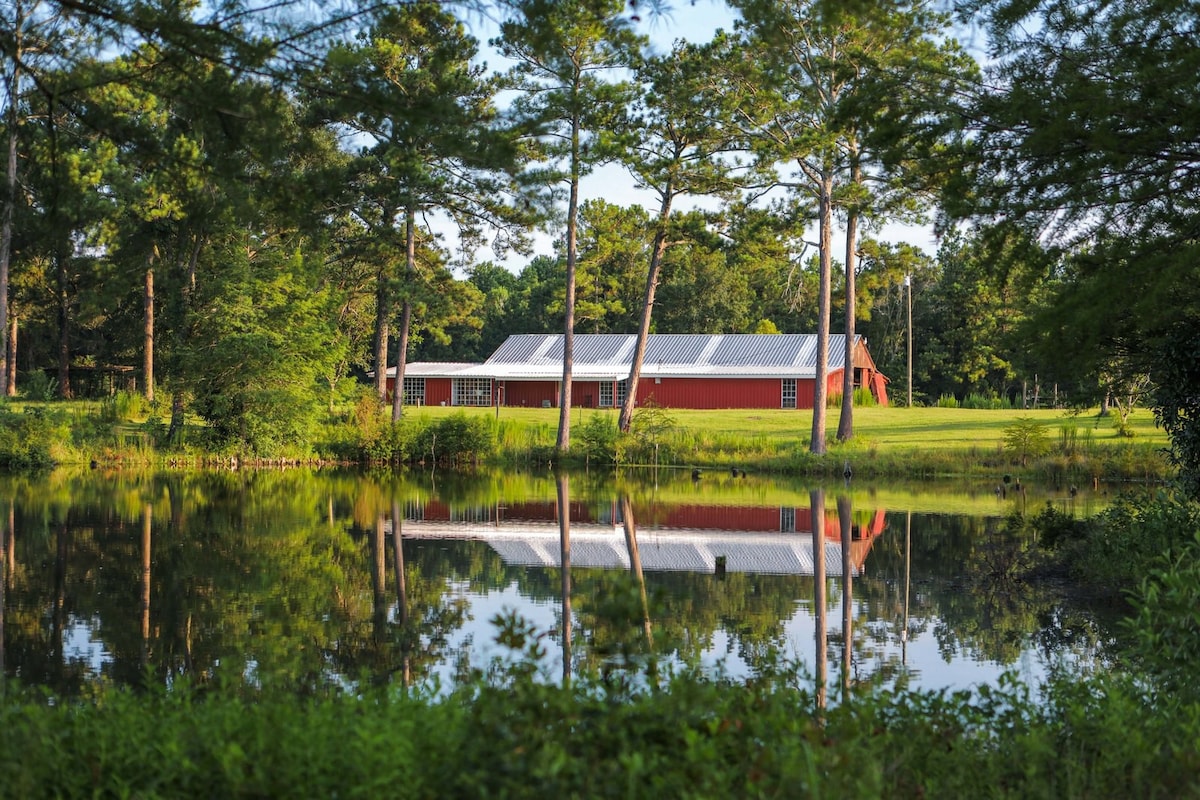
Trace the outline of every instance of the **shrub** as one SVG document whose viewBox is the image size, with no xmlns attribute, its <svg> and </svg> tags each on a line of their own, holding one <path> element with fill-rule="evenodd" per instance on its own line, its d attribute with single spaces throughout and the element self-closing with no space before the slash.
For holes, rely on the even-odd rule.
<svg viewBox="0 0 1200 800">
<path fill-rule="evenodd" d="M 1200 508 L 1164 491 L 1152 497 L 1123 496 L 1102 513 L 1087 521 L 1081 535 L 1078 530 L 1060 540 L 1066 562 L 1071 564 L 1078 579 L 1095 588 L 1114 593 L 1125 592 L 1138 585 L 1165 554 L 1178 554 L 1179 549 L 1193 532 L 1200 530 Z M 1075 540 L 1069 545 L 1065 540 Z"/>
<path fill-rule="evenodd" d="M 66 441 L 69 435 L 69 428 L 63 415 L 43 408 L 28 408 L 22 413 L 17 413 L 5 407 L 0 407 L 0 468 L 11 469 L 34 469 L 47 468 L 54 465 L 53 449 Z"/>
<path fill-rule="evenodd" d="M 475 466 L 496 452 L 496 428 L 492 421 L 482 416 L 469 416 L 461 411 L 429 424 L 422 424 L 424 420 L 418 422 L 410 438 L 409 459 L 424 460 L 437 464 L 454 467 Z"/>
<path fill-rule="evenodd" d="M 617 442 L 620 434 L 614 417 L 608 414 L 592 414 L 580 428 L 577 437 L 580 446 L 580 454 L 591 463 L 610 464 L 615 462 L 617 454 Z"/>
<path fill-rule="evenodd" d="M 1032 418 L 1020 418 L 1012 425 L 1004 428 L 1004 437 L 1005 449 L 1014 454 L 1022 466 L 1026 466 L 1030 458 L 1037 458 L 1049 451 L 1049 436 L 1045 425 Z"/>
<path fill-rule="evenodd" d="M 877 405 L 877 401 L 875 396 L 868 387 L 859 387 L 854 390 L 853 402 L 855 406 L 864 407 L 873 407 Z"/>
<path fill-rule="evenodd" d="M 975 409 L 999 410 L 1010 407 L 1006 399 L 997 395 L 994 391 L 986 394 L 975 392 L 970 393 L 964 399 L 962 403 L 962 408 Z"/>
<path fill-rule="evenodd" d="M 942 394 L 939 398 L 936 404 L 937 407 L 942 408 L 960 408 L 959 403 L 956 397 L 951 394 Z"/>
<path fill-rule="evenodd" d="M 58 392 L 58 380 L 42 370 L 36 370 L 27 374 L 20 384 L 21 392 L 26 399 L 33 401 L 48 401 L 56 399 Z"/>
<path fill-rule="evenodd" d="M 1131 649 L 1134 658 L 1163 689 L 1162 696 L 1176 700 L 1200 698 L 1200 689 L 1194 679 L 1195 665 L 1200 658 L 1200 507 L 1193 503 L 1160 498 L 1143 516 L 1143 524 L 1168 529 L 1156 531 L 1153 539 L 1160 540 L 1187 530 L 1191 537 L 1155 560 L 1130 597 L 1135 612 L 1125 623 L 1126 632 L 1135 644 Z"/>
</svg>

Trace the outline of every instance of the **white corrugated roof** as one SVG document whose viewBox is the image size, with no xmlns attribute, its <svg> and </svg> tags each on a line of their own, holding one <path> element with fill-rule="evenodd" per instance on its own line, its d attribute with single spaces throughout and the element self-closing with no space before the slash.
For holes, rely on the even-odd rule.
<svg viewBox="0 0 1200 800">
<path fill-rule="evenodd" d="M 816 370 L 816 334 L 653 334 L 648 337 L 642 372 L 644 377 L 814 377 Z M 483 365 L 486 369 L 478 373 L 500 378 L 555 378 L 562 374 L 563 338 L 562 334 L 517 334 L 509 337 Z M 576 334 L 573 378 L 628 378 L 636 340 L 635 334 Z M 828 369 L 841 369 L 844 359 L 844 336 L 829 335 Z"/>
<path fill-rule="evenodd" d="M 816 371 L 816 334 L 653 334 L 648 337 L 642 371 L 642 377 L 682 377 L 813 378 Z M 473 377 L 509 380 L 557 380 L 562 378 L 563 334 L 518 334 L 510 336 L 484 363 L 438 362 L 416 362 L 406 365 L 407 377 Z M 629 377 L 636 341 L 635 334 L 576 334 L 572 375 L 574 380 L 621 380 Z M 832 333 L 829 337 L 828 366 L 830 370 L 841 369 L 844 359 L 844 335 Z M 389 368 L 388 375 L 394 377 L 396 368 Z"/>
</svg>

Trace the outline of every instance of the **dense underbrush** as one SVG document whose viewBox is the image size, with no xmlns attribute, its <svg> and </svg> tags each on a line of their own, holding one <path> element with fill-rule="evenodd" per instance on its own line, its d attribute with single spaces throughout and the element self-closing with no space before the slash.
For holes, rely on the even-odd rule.
<svg viewBox="0 0 1200 800">
<path fill-rule="evenodd" d="M 557 798 L 652 797 L 1006 798 L 1185 797 L 1200 793 L 1200 703 L 1176 700 L 1168 709 L 1143 683 L 1118 676 L 1055 680 L 1036 692 L 1010 681 L 972 693 L 920 692 L 867 687 L 834 692 L 827 703 L 809 681 L 788 670 L 737 683 L 688 671 L 655 680 L 616 674 L 581 676 L 561 684 L 521 667 L 502 671 L 443 693 L 395 688 L 305 696 L 276 689 L 186 688 L 140 692 L 116 689 L 87 702 L 49 702 L 43 695 L 11 692 L 0 709 L 0 797 L 218 797 Z"/>
</svg>

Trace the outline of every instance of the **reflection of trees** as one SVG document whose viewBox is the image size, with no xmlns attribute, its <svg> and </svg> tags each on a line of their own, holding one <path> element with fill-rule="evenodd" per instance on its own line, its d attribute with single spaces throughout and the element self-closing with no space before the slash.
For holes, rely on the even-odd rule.
<svg viewBox="0 0 1200 800">
<path fill-rule="evenodd" d="M 1031 642 L 1041 643 L 1045 652 L 1058 652 L 1061 645 L 1092 654 L 1098 642 L 1109 639 L 1108 627 L 1089 611 L 1081 613 L 1034 581 L 1026 579 L 1036 542 L 1019 517 L 1006 519 L 952 515 L 911 514 L 911 571 L 908 626 L 910 638 L 931 628 L 944 659 L 959 654 L 1003 664 L 1013 663 Z M 869 576 L 856 582 L 856 592 L 870 607 L 870 617 L 896 619 L 898 625 L 859 632 L 880 645 L 897 635 L 904 610 L 905 569 L 904 548 L 905 517 L 892 515 L 887 528 L 896 534 L 883 536 L 875 542 L 869 562 Z M 879 664 L 876 670 L 890 677 L 900 664 Z"/>
<path fill-rule="evenodd" d="M 370 674 L 417 681 L 454 657 L 449 644 L 467 617 L 463 590 L 484 593 L 513 587 L 530 599 L 553 604 L 565 598 L 563 570 L 506 565 L 486 542 L 404 539 L 403 515 L 447 491 L 472 507 L 494 508 L 502 519 L 507 502 L 553 499 L 557 488 L 550 476 L 402 476 L 394 474 L 319 473 L 299 471 L 148 474 L 85 472 L 0 479 L 0 497 L 13 498 L 13 519 L 0 542 L 4 666 L 28 680 L 71 694 L 101 680 L 135 685 L 150 666 L 152 677 L 167 684 L 181 677 L 271 680 L 321 688 Z M 832 611 L 846 595 L 843 583 L 800 576 L 650 572 L 642 583 L 630 572 L 574 567 L 569 576 L 574 666 L 598 667 L 616 654 L 643 652 L 649 627 L 658 650 L 691 663 L 710 653 L 719 632 L 727 633 L 729 652 L 756 668 L 800 644 L 785 639 L 785 625 L 801 607 Z M 1036 631 L 1046 652 L 1067 648 L 1090 653 L 1112 636 L 1104 624 L 1029 588 L 1016 569 L 1033 540 L 1003 520 L 921 514 L 912 516 L 910 628 L 914 635 L 932 626 L 943 651 L 1010 662 Z M 863 574 L 853 579 L 854 618 L 830 625 L 831 663 L 884 678 L 901 672 L 899 630 L 904 613 L 905 517 L 892 514 L 885 533 L 874 540 Z M 657 507 L 651 502 L 630 503 L 609 484 L 585 480 L 570 487 L 581 495 L 562 507 L 607 511 L 629 521 L 630 551 L 654 546 L 643 519 Z M 100 675 L 78 645 L 89 639 L 103 656 Z M 853 514 L 839 495 L 839 520 Z M 850 650 L 837 629 L 853 631 Z"/>
<path fill-rule="evenodd" d="M 19 663 L 23 679 L 72 693 L 99 676 L 121 683 L 137 683 L 148 660 L 161 681 L 182 677 L 285 682 L 300 686 L 322 686 L 394 661 L 386 649 L 412 640 L 403 636 L 379 636 L 378 595 L 372 581 L 377 549 L 355 536 L 347 522 L 330 523 L 329 507 L 351 510 L 354 497 L 314 473 L 296 472 L 174 474 L 166 476 L 126 476 L 123 483 L 108 476 L 96 476 L 101 490 L 83 480 L 73 504 L 51 487 L 48 498 L 19 506 L 16 523 L 17 538 L 5 607 L 9 666 Z M 448 638 L 440 628 L 461 626 L 463 611 L 444 608 L 445 574 L 434 580 L 409 580 L 410 619 L 429 643 Z M 93 654 L 103 653 L 100 676 L 88 661 L 74 658 L 62 646 L 91 638 Z M 420 670 L 445 655 L 434 649 L 413 663 Z"/>
</svg>

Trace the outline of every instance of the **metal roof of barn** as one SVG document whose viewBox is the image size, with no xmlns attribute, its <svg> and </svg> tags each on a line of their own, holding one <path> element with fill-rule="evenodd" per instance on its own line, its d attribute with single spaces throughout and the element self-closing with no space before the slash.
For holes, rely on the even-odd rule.
<svg viewBox="0 0 1200 800">
<path fill-rule="evenodd" d="M 816 370 L 816 334 L 655 334 L 648 337 L 642 372 L 646 377 L 814 377 Z M 474 374 L 505 378 L 553 378 L 562 374 L 563 338 L 561 334 L 517 334 L 509 337 Z M 573 376 L 578 379 L 597 378 L 621 379 L 628 376 L 637 339 L 634 334 L 577 334 L 575 338 Z M 844 359 L 844 336 L 829 335 L 828 369 L 841 369 Z"/>
</svg>

